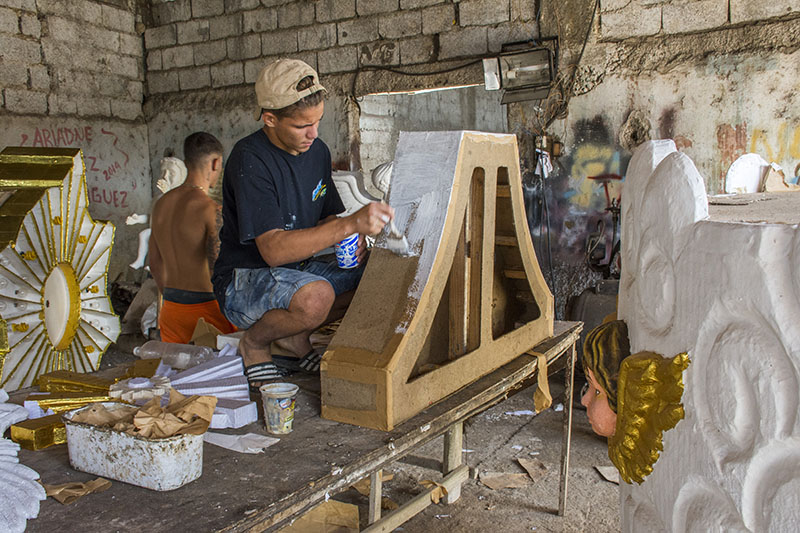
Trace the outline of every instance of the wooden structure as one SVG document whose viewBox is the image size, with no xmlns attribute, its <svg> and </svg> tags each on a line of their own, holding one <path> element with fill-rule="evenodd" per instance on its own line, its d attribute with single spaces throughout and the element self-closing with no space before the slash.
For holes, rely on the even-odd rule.
<svg viewBox="0 0 800 533">
<path fill-rule="evenodd" d="M 539 342 L 553 334 L 553 299 L 539 270 L 525 215 L 516 138 L 512 135 L 457 131 L 402 133 L 395 156 L 389 202 L 396 210 L 396 225 L 403 230 L 415 255 L 403 258 L 381 248 L 381 240 L 372 254 L 354 300 L 322 361 L 322 417 L 387 431 L 445 397 L 532 349 Z"/>
<path fill-rule="evenodd" d="M 408 455 L 420 455 L 420 448 L 444 434 L 441 477 L 431 470 L 431 478 L 447 488 L 446 504 L 458 500 L 462 485 L 468 478 L 468 467 L 463 461 L 462 423 L 532 384 L 539 369 L 539 358 L 524 354 L 401 424 L 389 433 L 325 421 L 319 417 L 319 380 L 311 376 L 294 375 L 291 380 L 299 385 L 294 431 L 260 454 L 242 454 L 211 445 L 204 446 L 202 477 L 176 490 L 161 493 L 114 480 L 110 489 L 65 506 L 50 498 L 42 502 L 38 518 L 27 522 L 28 533 L 49 533 L 53 531 L 112 530 L 122 533 L 193 531 L 223 531 L 229 533 L 251 531 L 275 531 L 366 477 L 378 478 L 378 472 Z M 555 322 L 555 336 L 538 344 L 534 351 L 545 355 L 550 375 L 566 367 L 559 488 L 552 486 L 552 499 L 535 503 L 563 514 L 566 506 L 572 407 L 572 370 L 575 360 L 575 344 L 583 327 L 581 323 Z M 66 445 L 59 445 L 38 451 L 20 450 L 20 462 L 36 470 L 45 483 L 86 482 L 97 476 L 70 469 Z M 380 516 L 381 491 L 373 483 L 367 531 L 391 531 L 431 504 L 430 491 L 424 490 L 393 512 Z M 262 419 L 234 433 L 265 432 Z M 108 378 L 124 373 L 125 368 L 119 367 L 102 371 L 101 376 Z M 19 399 L 25 398 L 29 391 L 19 391 Z"/>
</svg>

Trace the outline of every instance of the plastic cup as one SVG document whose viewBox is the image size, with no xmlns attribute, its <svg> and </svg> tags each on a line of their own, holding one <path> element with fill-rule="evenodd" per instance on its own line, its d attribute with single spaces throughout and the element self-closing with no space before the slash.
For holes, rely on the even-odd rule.
<svg viewBox="0 0 800 533">
<path fill-rule="evenodd" d="M 358 233 L 354 233 L 334 245 L 334 249 L 339 268 L 346 269 L 351 269 L 358 266 L 357 252 L 358 248 Z"/>
<path fill-rule="evenodd" d="M 290 383 L 272 383 L 263 385 L 259 389 L 262 395 L 262 400 L 264 413 L 264 417 L 267 431 L 273 434 L 287 434 L 293 431 L 293 425 L 295 406 L 295 398 L 299 388 L 298 386 Z"/>
</svg>

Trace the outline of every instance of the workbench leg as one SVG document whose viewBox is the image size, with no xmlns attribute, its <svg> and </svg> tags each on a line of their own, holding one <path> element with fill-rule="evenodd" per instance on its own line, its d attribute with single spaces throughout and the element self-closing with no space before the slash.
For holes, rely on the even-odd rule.
<svg viewBox="0 0 800 533">
<path fill-rule="evenodd" d="M 558 516 L 564 516 L 568 490 L 569 459 L 571 440 L 572 412 L 573 400 L 574 370 L 576 359 L 576 348 L 574 342 L 571 348 L 571 352 L 565 370 L 565 402 L 563 414 L 563 433 L 559 495 Z"/>
<path fill-rule="evenodd" d="M 381 519 L 382 487 L 382 470 L 379 470 L 370 474 L 370 487 L 369 506 L 368 523 L 371 524 Z"/>
<path fill-rule="evenodd" d="M 446 475 L 453 471 L 462 464 L 463 448 L 463 422 L 457 422 L 448 429 L 444 436 L 444 445 L 443 474 Z M 460 498 L 461 484 L 458 484 L 455 489 L 448 492 L 443 501 L 447 504 L 455 502 Z"/>
</svg>

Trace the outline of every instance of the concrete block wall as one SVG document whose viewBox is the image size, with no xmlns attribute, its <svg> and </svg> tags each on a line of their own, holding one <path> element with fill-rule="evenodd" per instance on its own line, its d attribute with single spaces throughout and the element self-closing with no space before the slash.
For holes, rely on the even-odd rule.
<svg viewBox="0 0 800 533">
<path fill-rule="evenodd" d="M 143 50 L 141 37 L 136 30 L 136 16 L 129 10 L 90 0 L 0 0 L 0 84 L 2 88 L 0 113 L 55 116 L 74 115 L 85 117 L 110 117 L 126 120 L 141 119 L 144 79 Z"/>
<path fill-rule="evenodd" d="M 145 31 L 148 73 L 147 86 L 148 94 L 165 94 L 188 90 L 207 89 L 253 83 L 260 69 L 269 62 L 280 57 L 294 57 L 304 60 L 317 69 L 321 76 L 352 72 L 363 66 L 407 66 L 461 58 L 472 58 L 499 51 L 504 42 L 536 38 L 535 14 L 531 3 L 512 0 L 347 0 L 290 1 L 268 0 L 152 0 L 154 25 Z"/>
<path fill-rule="evenodd" d="M 706 31 L 730 25 L 738 25 L 787 16 L 797 12 L 800 6 L 796 0 L 776 0 L 769 2 L 759 2 L 751 0 L 600 0 L 600 39 L 610 41 L 660 34 L 668 35 Z"/>
</svg>

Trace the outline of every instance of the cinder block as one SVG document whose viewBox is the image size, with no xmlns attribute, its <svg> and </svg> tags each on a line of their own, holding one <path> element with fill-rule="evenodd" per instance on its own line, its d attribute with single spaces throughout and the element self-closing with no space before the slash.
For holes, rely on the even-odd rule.
<svg viewBox="0 0 800 533">
<path fill-rule="evenodd" d="M 130 100 L 139 103 L 143 102 L 143 88 L 144 84 L 143 81 L 135 80 L 127 80 L 126 85 L 126 91 Z"/>
<path fill-rule="evenodd" d="M 47 114 L 47 94 L 44 92 L 36 92 L 28 90 L 7 88 L 5 90 L 5 105 L 6 109 L 12 112 L 22 114 Z"/>
<path fill-rule="evenodd" d="M 0 86 L 5 87 L 11 87 L 15 86 L 26 87 L 28 80 L 28 64 L 15 61 L 6 61 L 4 60 L 0 69 Z"/>
<path fill-rule="evenodd" d="M 664 32 L 672 34 L 704 30 L 718 27 L 727 24 L 728 18 L 728 0 L 701 0 L 683 4 L 665 4 L 662 8 L 662 23 Z"/>
<path fill-rule="evenodd" d="M 373 41 L 379 39 L 378 24 L 378 17 L 368 17 L 355 19 L 338 23 L 338 42 L 340 45 L 351 44 Z"/>
<path fill-rule="evenodd" d="M 20 26 L 19 18 L 16 11 L 4 7 L 0 7 L 0 32 L 10 34 L 19 34 Z M 32 15 L 26 15 L 29 17 Z"/>
<path fill-rule="evenodd" d="M 443 5 L 422 9 L 422 25 L 423 23 L 422 34 L 429 35 L 450 31 L 456 28 L 455 9 L 452 4 Z"/>
<path fill-rule="evenodd" d="M 146 29 L 145 34 L 145 46 L 147 49 L 158 48 L 175 45 L 177 42 L 177 34 L 175 25 L 172 24 L 168 25 Z"/>
<path fill-rule="evenodd" d="M 318 65 L 318 56 L 317 52 L 311 51 L 307 51 L 287 55 L 288 58 L 301 60 L 319 72 Z M 273 61 L 278 58 L 268 58 L 270 63 Z"/>
<path fill-rule="evenodd" d="M 37 12 L 36 0 L 4 0 L 3 4 L 7 7 L 13 9 L 17 9 L 26 10 L 32 12 Z"/>
<path fill-rule="evenodd" d="M 488 48 L 487 33 L 487 27 L 475 27 L 463 28 L 454 30 L 440 35 L 439 42 L 440 42 L 439 59 L 445 59 L 459 57 L 479 56 L 486 53 Z"/>
<path fill-rule="evenodd" d="M 417 9 L 417 8 L 426 7 L 438 4 L 442 4 L 445 3 L 445 0 L 400 0 L 400 8 L 404 10 Z"/>
<path fill-rule="evenodd" d="M 246 10 L 254 9 L 260 5 L 261 5 L 260 0 L 225 0 L 224 4 L 225 12 L 230 13 Z"/>
<path fill-rule="evenodd" d="M 508 0 L 465 0 L 459 3 L 459 24 L 462 26 L 474 26 L 495 24 L 508 21 L 510 12 Z"/>
<path fill-rule="evenodd" d="M 9 35 L 0 34 L 0 49 L 5 57 L 13 58 L 16 61 L 29 64 L 37 64 L 41 62 L 42 55 L 40 43 Z"/>
<path fill-rule="evenodd" d="M 319 22 L 327 22 L 345 19 L 354 17 L 356 13 L 355 8 L 356 0 L 318 0 L 316 8 L 316 20 Z"/>
<path fill-rule="evenodd" d="M 495 26 L 489 27 L 487 31 L 489 53 L 500 52 L 503 44 L 538 38 L 538 29 L 535 21 L 521 22 L 515 22 L 505 23 Z"/>
<path fill-rule="evenodd" d="M 112 99 L 127 99 L 126 88 L 126 80 L 118 76 L 107 73 L 96 73 L 92 75 L 94 92 L 101 95 L 112 97 Z M 91 94 L 91 90 L 79 91 L 84 94 Z"/>
<path fill-rule="evenodd" d="M 193 18 L 205 18 L 224 14 L 224 0 L 191 0 L 191 10 Z"/>
<path fill-rule="evenodd" d="M 148 92 L 151 94 L 156 94 L 172 92 L 176 92 L 180 89 L 178 73 L 174 71 L 170 72 L 152 72 L 148 74 L 146 82 Z"/>
<path fill-rule="evenodd" d="M 239 37 L 234 37 L 226 39 L 227 55 L 230 60 L 239 60 L 250 59 L 261 55 L 261 36 L 257 34 L 249 34 Z"/>
<path fill-rule="evenodd" d="M 421 10 L 414 10 L 384 15 L 379 18 L 379 33 L 382 38 L 390 39 L 394 39 L 416 35 L 420 35 L 422 28 Z"/>
<path fill-rule="evenodd" d="M 193 20 L 189 21 L 176 23 L 177 33 L 177 40 L 178 44 L 184 44 L 205 41 L 209 40 L 210 35 L 209 24 L 209 20 Z"/>
<path fill-rule="evenodd" d="M 211 77 L 212 87 L 220 87 L 240 84 L 244 82 L 243 63 L 239 62 L 223 65 L 212 65 L 210 69 Z"/>
<path fill-rule="evenodd" d="M 316 49 L 329 48 L 336 45 L 337 39 L 337 28 L 335 23 L 327 24 L 316 24 L 306 28 L 301 28 L 298 32 L 298 38 L 297 36 L 299 50 L 311 50 Z"/>
<path fill-rule="evenodd" d="M 36 0 L 35 6 L 31 11 L 36 11 L 41 15 L 55 15 L 66 16 L 100 25 L 102 20 L 101 4 L 84 0 L 72 0 L 68 1 L 60 0 Z"/>
<path fill-rule="evenodd" d="M 142 115 L 142 106 L 141 102 L 134 102 L 115 99 L 111 99 L 111 112 L 112 116 L 125 120 L 134 120 L 138 118 Z"/>
<path fill-rule="evenodd" d="M 420 36 L 413 38 L 407 39 L 400 41 L 399 45 L 400 51 L 400 63 L 404 65 L 429 62 L 434 56 L 434 38 L 431 36 Z"/>
<path fill-rule="evenodd" d="M 796 0 L 776 0 L 769 2 L 761 2 L 750 0 L 730 0 L 730 9 L 731 23 L 747 22 L 767 19 L 786 15 L 800 11 L 800 6 Z"/>
<path fill-rule="evenodd" d="M 20 15 L 20 28 L 23 34 L 37 39 L 41 37 L 41 23 L 35 14 L 24 13 Z"/>
<path fill-rule="evenodd" d="M 400 52 L 398 43 L 391 41 L 382 41 L 372 43 L 359 45 L 359 65 L 364 66 L 379 66 L 398 65 L 400 62 Z"/>
<path fill-rule="evenodd" d="M 391 12 L 399 9 L 399 0 L 356 0 L 356 11 L 359 16 L 364 16 L 374 14 Z"/>
<path fill-rule="evenodd" d="M 90 73 L 82 71 L 79 72 L 71 69 L 68 63 L 63 63 L 55 68 L 55 84 L 58 94 L 89 94 L 93 92 L 97 89 L 94 76 Z"/>
<path fill-rule="evenodd" d="M 537 2 L 530 0 L 510 0 L 511 16 L 511 21 L 530 21 L 536 19 L 536 6 Z"/>
<path fill-rule="evenodd" d="M 225 40 L 218 40 L 205 43 L 198 43 L 193 45 L 194 49 L 194 65 L 203 65 L 216 63 L 225 59 L 227 53 L 227 49 Z"/>
<path fill-rule="evenodd" d="M 54 93 L 48 94 L 48 110 L 51 115 L 77 114 L 77 105 L 75 101 L 65 95 L 59 95 Z"/>
<path fill-rule="evenodd" d="M 102 5 L 101 8 L 102 18 L 102 22 L 105 27 L 122 32 L 130 33 L 134 33 L 135 29 L 135 17 L 132 12 L 106 5 Z"/>
<path fill-rule="evenodd" d="M 268 63 L 265 58 L 259 58 L 259 59 L 244 61 L 244 80 L 246 84 L 251 84 L 255 82 L 259 73 Z"/>
<path fill-rule="evenodd" d="M 83 32 L 85 26 L 74 20 L 56 16 L 51 16 L 47 18 L 47 25 L 49 37 L 62 41 L 71 42 L 79 42 L 85 40 L 87 36 Z"/>
<path fill-rule="evenodd" d="M 110 99 L 103 97 L 99 97 L 95 95 L 92 95 L 77 99 L 77 114 L 81 116 L 98 116 L 107 117 L 111 115 L 110 104 Z"/>
<path fill-rule="evenodd" d="M 152 50 L 147 52 L 146 61 L 147 69 L 148 71 L 161 70 L 162 68 L 162 50 Z"/>
<path fill-rule="evenodd" d="M 286 28 L 298 26 L 303 26 L 313 24 L 315 16 L 314 4 L 309 2 L 295 2 L 295 3 L 283 5 L 278 8 L 278 26 L 281 28 Z"/>
<path fill-rule="evenodd" d="M 84 37 L 82 41 L 88 41 L 94 48 L 107 50 L 118 53 L 119 49 L 120 33 L 115 31 L 108 30 L 101 28 L 93 28 L 91 32 L 86 32 L 82 30 Z"/>
<path fill-rule="evenodd" d="M 121 76 L 132 79 L 140 79 L 141 75 L 141 59 L 128 56 L 117 56 L 110 59 L 108 66 L 112 72 Z"/>
<path fill-rule="evenodd" d="M 614 11 L 625 8 L 627 6 L 632 2 L 629 0 L 602 0 L 600 4 L 600 13 L 604 13 L 610 11 Z M 665 1 L 672 1 L 670 0 L 640 0 L 639 4 L 646 5 L 651 5 L 655 3 L 662 3 Z"/>
<path fill-rule="evenodd" d="M 210 72 L 208 67 L 204 66 L 205 67 L 194 67 L 196 68 L 182 70 L 178 72 L 180 90 L 188 90 L 202 88 L 210 86 Z"/>
<path fill-rule="evenodd" d="M 194 64 L 193 45 L 184 45 L 169 48 L 162 50 L 162 65 L 165 70 L 169 70 L 177 68 L 190 66 Z"/>
<path fill-rule="evenodd" d="M 47 67 L 44 65 L 34 65 L 28 68 L 29 73 L 30 85 L 32 89 L 48 91 L 50 88 L 50 76 Z"/>
<path fill-rule="evenodd" d="M 277 10 L 273 8 L 262 8 L 262 9 L 246 12 L 242 14 L 243 19 L 243 33 L 253 32 L 260 33 L 276 29 L 278 25 L 278 19 Z"/>
<path fill-rule="evenodd" d="M 661 31 L 662 9 L 658 7 L 643 8 L 636 4 L 631 3 L 626 7 L 617 11 L 602 14 L 600 18 L 601 40 L 619 40 L 631 37 L 654 35 Z"/>
<path fill-rule="evenodd" d="M 340 47 L 342 46 L 321 51 L 317 54 L 318 66 L 318 70 L 320 74 L 351 71 L 355 70 L 358 65 L 357 47 L 353 46 Z"/>
<path fill-rule="evenodd" d="M 242 34 L 242 13 L 230 15 L 209 19 L 210 35 L 210 40 L 215 40 L 237 35 Z"/>
<path fill-rule="evenodd" d="M 142 57 L 144 52 L 143 49 L 143 41 L 141 36 L 133 34 L 123 33 L 119 33 L 119 52 L 122 54 L 134 56 L 138 57 Z"/>
<path fill-rule="evenodd" d="M 190 0 L 170 0 L 172 1 L 161 2 L 155 1 L 151 2 L 153 18 L 156 25 L 164 25 L 183 21 L 187 21 L 191 19 L 191 7 Z"/>
<path fill-rule="evenodd" d="M 281 31 L 264 33 L 261 37 L 262 43 L 262 54 L 266 56 L 297 52 L 298 48 L 297 32 L 293 30 Z"/>
</svg>

